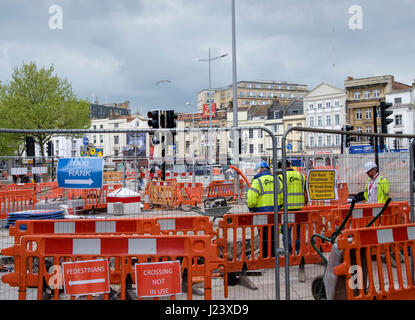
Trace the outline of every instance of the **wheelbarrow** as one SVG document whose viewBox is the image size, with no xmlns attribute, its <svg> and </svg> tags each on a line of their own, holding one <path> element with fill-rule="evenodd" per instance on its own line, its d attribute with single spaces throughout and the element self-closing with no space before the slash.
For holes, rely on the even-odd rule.
<svg viewBox="0 0 415 320">
<path fill-rule="evenodd" d="M 222 218 L 225 213 L 229 212 L 229 210 L 233 207 L 227 205 L 227 201 L 225 197 L 215 197 L 217 198 L 213 198 L 205 199 L 203 203 L 204 203 L 204 211 L 203 211 L 199 208 L 196 206 L 189 207 L 191 208 L 189 209 L 204 216 L 209 216 L 214 218 L 213 221 L 214 222 L 216 218 Z"/>
<path fill-rule="evenodd" d="M 339 227 L 333 232 L 331 236 L 327 238 L 320 234 L 312 234 L 311 241 L 312 246 L 323 260 L 325 267 L 323 275 L 319 275 L 313 280 L 311 288 L 312 294 L 315 300 L 340 299 L 347 299 L 341 291 L 336 289 L 345 287 L 345 281 L 344 277 L 336 277 L 334 286 L 326 289 L 326 284 L 330 283 L 330 278 L 333 267 L 341 263 L 343 258 L 343 252 L 337 248 L 336 241 L 338 237 L 345 227 L 346 223 L 351 216 L 354 209 L 355 203 L 359 202 L 364 200 L 363 192 L 360 192 L 353 197 L 348 214 L 346 216 Z M 323 241 L 327 241 L 333 245 L 329 255 L 329 259 L 326 258 L 315 244 L 315 237 L 322 239 Z M 365 227 L 370 227 L 382 214 L 385 211 L 392 199 L 388 198 L 386 202 L 380 211 Z"/>
</svg>

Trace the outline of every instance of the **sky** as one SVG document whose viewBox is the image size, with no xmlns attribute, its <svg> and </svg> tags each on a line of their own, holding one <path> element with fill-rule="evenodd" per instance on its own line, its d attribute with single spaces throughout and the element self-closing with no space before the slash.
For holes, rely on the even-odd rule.
<svg viewBox="0 0 415 320">
<path fill-rule="evenodd" d="M 151 109 L 175 110 L 179 112 L 196 112 L 197 93 L 209 86 L 209 63 L 193 59 L 207 59 L 210 47 L 212 57 L 227 53 L 226 57 L 211 62 L 211 83 L 213 88 L 232 85 L 232 0 L 0 0 L 0 81 L 4 84 L 10 81 L 13 69 L 32 61 L 40 67 L 54 66 L 56 75 L 69 81 L 78 98 L 107 103 L 130 101 L 132 112 L 138 111 L 144 115 Z M 324 81 L 342 89 L 347 76 L 358 78 L 390 74 L 394 76 L 396 81 L 411 84 L 415 78 L 414 60 L 415 44 L 413 33 L 415 25 L 415 0 L 235 0 L 236 62 L 237 81 L 250 80 L 264 80 L 285 81 L 307 85 L 309 91 Z"/>
</svg>

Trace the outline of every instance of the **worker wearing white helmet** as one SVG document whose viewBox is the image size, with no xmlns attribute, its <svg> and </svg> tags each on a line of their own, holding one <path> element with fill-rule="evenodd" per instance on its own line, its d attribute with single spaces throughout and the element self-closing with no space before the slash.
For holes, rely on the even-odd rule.
<svg viewBox="0 0 415 320">
<path fill-rule="evenodd" d="M 365 172 L 368 176 L 368 179 L 366 183 L 364 194 L 365 199 L 369 203 L 385 203 L 389 197 L 389 181 L 385 178 L 379 174 L 377 165 L 373 162 L 367 162 L 364 168 Z"/>
</svg>

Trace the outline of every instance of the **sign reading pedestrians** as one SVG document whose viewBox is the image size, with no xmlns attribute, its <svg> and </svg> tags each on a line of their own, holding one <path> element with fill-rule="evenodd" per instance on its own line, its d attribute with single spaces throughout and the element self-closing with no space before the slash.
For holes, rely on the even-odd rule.
<svg viewBox="0 0 415 320">
<path fill-rule="evenodd" d="M 58 160 L 57 173 L 58 186 L 62 188 L 85 189 L 89 189 L 102 188 L 103 178 L 103 169 L 104 163 L 102 158 L 64 158 Z"/>
<path fill-rule="evenodd" d="M 151 263 L 141 263 L 135 264 L 136 284 L 137 297 L 153 297 L 173 295 L 181 293 L 181 282 L 180 261 L 171 261 Z"/>
<path fill-rule="evenodd" d="M 99 259 L 95 260 L 89 260 L 73 262 L 62 262 L 63 281 L 65 294 L 70 295 L 83 295 L 105 293 L 110 293 L 109 280 L 109 275 L 108 260 L 104 259 Z"/>
<path fill-rule="evenodd" d="M 307 181 L 307 188 L 309 200 L 337 200 L 337 191 L 336 180 L 337 174 L 336 170 L 319 170 L 310 170 L 309 175 Z"/>
<path fill-rule="evenodd" d="M 89 144 L 89 138 L 88 137 L 84 137 L 83 140 L 83 144 L 84 146 L 88 146 Z"/>
</svg>

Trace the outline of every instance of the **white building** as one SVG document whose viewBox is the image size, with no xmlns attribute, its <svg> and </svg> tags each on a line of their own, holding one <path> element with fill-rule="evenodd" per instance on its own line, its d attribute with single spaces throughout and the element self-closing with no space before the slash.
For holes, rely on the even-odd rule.
<svg viewBox="0 0 415 320">
<path fill-rule="evenodd" d="M 305 126 L 311 128 L 341 130 L 342 126 L 346 123 L 346 92 L 343 90 L 323 82 L 313 89 L 305 96 L 303 101 L 305 120 Z M 324 159 L 324 155 L 339 154 L 341 149 L 341 136 L 321 133 L 308 133 L 305 142 L 305 149 L 308 155 L 321 155 Z"/>
<path fill-rule="evenodd" d="M 123 148 L 127 148 L 133 145 L 137 146 L 138 158 L 148 158 L 149 152 L 149 135 L 145 133 L 138 133 L 134 138 L 133 134 L 119 133 L 92 133 L 85 135 L 88 137 L 90 146 L 103 149 L 103 156 L 106 160 L 106 164 L 110 164 L 114 162 L 114 160 L 118 160 L 122 159 L 122 154 Z M 91 120 L 91 125 L 90 129 L 113 129 L 148 129 L 147 119 L 141 116 L 124 116 L 114 119 L 108 118 Z"/>
<path fill-rule="evenodd" d="M 389 119 L 393 119 L 392 123 L 388 125 L 388 133 L 393 134 L 406 134 L 411 135 L 415 134 L 415 81 L 409 89 L 394 90 L 389 93 L 385 94 L 385 102 L 394 104 L 388 110 L 393 111 L 393 112 Z M 398 144 L 400 149 L 408 149 L 409 147 L 408 139 L 397 139 Z M 388 149 L 394 149 L 393 143 L 393 139 L 387 139 L 387 145 Z"/>
</svg>

